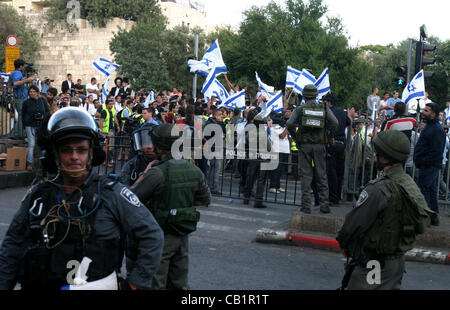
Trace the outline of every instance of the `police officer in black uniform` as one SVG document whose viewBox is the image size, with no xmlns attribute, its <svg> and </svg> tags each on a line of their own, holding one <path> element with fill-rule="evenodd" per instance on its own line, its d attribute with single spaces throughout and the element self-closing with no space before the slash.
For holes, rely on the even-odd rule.
<svg viewBox="0 0 450 310">
<path fill-rule="evenodd" d="M 42 181 L 31 188 L 27 193 L 7 232 L 0 249 L 0 289 L 13 289 L 18 281 L 23 289 L 38 290 L 58 290 L 71 283 L 69 266 L 71 262 L 81 262 L 85 257 L 91 260 L 86 274 L 88 282 L 104 279 L 115 273 L 119 274 L 125 250 L 127 254 L 127 272 L 126 281 L 119 280 L 121 289 L 150 289 L 151 280 L 160 263 L 163 243 L 163 233 L 151 213 L 144 207 L 136 196 L 113 177 L 100 177 L 91 169 L 102 164 L 105 156 L 100 146 L 97 126 L 92 118 L 86 111 L 76 108 L 64 108 L 54 114 L 49 120 L 46 159 L 47 169 L 57 173 L 55 179 Z"/>
<path fill-rule="evenodd" d="M 122 167 L 121 171 L 120 182 L 127 186 L 132 186 L 137 180 L 145 171 L 148 165 L 153 161 L 157 159 L 153 143 L 151 137 L 149 133 L 155 125 L 146 124 L 140 128 L 136 130 L 132 133 L 133 142 L 133 146 L 137 154 Z"/>
</svg>

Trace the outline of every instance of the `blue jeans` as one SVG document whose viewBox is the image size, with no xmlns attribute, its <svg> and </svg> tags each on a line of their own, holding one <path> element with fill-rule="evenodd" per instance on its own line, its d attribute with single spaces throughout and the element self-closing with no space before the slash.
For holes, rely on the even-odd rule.
<svg viewBox="0 0 450 310">
<path fill-rule="evenodd" d="M 279 162 L 277 168 L 273 170 L 268 171 L 268 175 L 270 182 L 270 188 L 280 189 L 281 185 L 281 177 L 283 173 L 287 170 L 287 165 L 289 154 L 283 153 L 279 153 Z"/>
<path fill-rule="evenodd" d="M 25 127 L 28 141 L 27 160 L 27 164 L 33 164 L 34 154 L 34 150 L 36 143 L 36 132 L 37 128 L 35 127 Z"/>
<path fill-rule="evenodd" d="M 440 167 L 423 167 L 419 169 L 418 178 L 418 185 L 427 202 L 429 208 L 435 212 L 439 213 L 438 205 L 437 190 L 437 186 L 438 176 L 440 172 Z"/>
</svg>

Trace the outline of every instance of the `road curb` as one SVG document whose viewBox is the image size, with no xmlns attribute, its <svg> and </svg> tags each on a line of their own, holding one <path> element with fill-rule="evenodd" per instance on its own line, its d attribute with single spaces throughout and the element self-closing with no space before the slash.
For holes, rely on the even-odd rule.
<svg viewBox="0 0 450 310">
<path fill-rule="evenodd" d="M 284 231 L 280 231 L 269 229 L 262 229 L 257 231 L 256 241 L 263 243 L 274 243 L 300 246 L 336 252 L 341 252 L 338 242 L 333 238 L 309 234 L 303 233 Z M 410 261 L 421 262 L 439 264 L 450 265 L 450 253 L 442 251 L 438 251 L 433 249 L 418 248 L 414 248 L 405 254 L 405 260 Z"/>
</svg>

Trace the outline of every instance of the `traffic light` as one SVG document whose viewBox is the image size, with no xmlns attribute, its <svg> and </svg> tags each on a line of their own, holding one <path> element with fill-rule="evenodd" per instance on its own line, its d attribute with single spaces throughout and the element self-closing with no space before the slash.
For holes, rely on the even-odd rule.
<svg viewBox="0 0 450 310">
<path fill-rule="evenodd" d="M 433 76 L 433 72 L 427 71 L 425 70 L 427 65 L 435 64 L 436 60 L 434 57 L 426 57 L 429 52 L 432 52 L 436 50 L 436 45 L 431 44 L 427 43 L 420 41 L 422 42 L 417 42 L 416 47 L 415 75 L 416 74 L 421 70 L 423 69 L 424 71 L 424 78 L 428 78 Z"/>
<path fill-rule="evenodd" d="M 400 66 L 396 68 L 395 71 L 397 74 L 396 78 L 394 80 L 397 86 L 403 86 L 407 84 L 407 78 L 406 78 L 408 66 Z"/>
</svg>

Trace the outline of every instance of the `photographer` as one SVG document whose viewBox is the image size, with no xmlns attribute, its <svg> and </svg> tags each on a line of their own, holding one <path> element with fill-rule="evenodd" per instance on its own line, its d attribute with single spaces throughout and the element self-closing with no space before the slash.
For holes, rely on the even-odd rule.
<svg viewBox="0 0 450 310">
<path fill-rule="evenodd" d="M 47 77 L 46 76 L 41 84 L 41 94 L 47 94 L 47 91 L 52 87 L 51 83 L 55 81 L 53 80 L 49 80 L 51 79 Z"/>
<path fill-rule="evenodd" d="M 24 139 L 24 128 L 22 122 L 22 109 L 23 103 L 27 98 L 28 95 L 27 90 L 27 83 L 31 83 L 34 79 L 33 75 L 24 79 L 22 72 L 21 72 L 24 68 L 25 64 L 24 60 L 20 59 L 16 59 L 14 62 L 15 70 L 11 75 L 12 82 L 14 87 L 15 106 L 18 112 L 18 121 L 15 125 L 10 134 L 10 137 L 14 139 Z"/>
<path fill-rule="evenodd" d="M 27 169 L 31 169 L 33 162 L 33 157 L 36 140 L 37 133 L 37 129 L 41 127 L 41 123 L 44 119 L 50 117 L 50 111 L 47 102 L 43 98 L 39 97 L 39 88 L 35 85 L 31 85 L 28 89 L 28 91 L 30 98 L 23 102 L 21 113 L 23 126 L 25 127 L 28 141 L 27 165 Z"/>
</svg>

